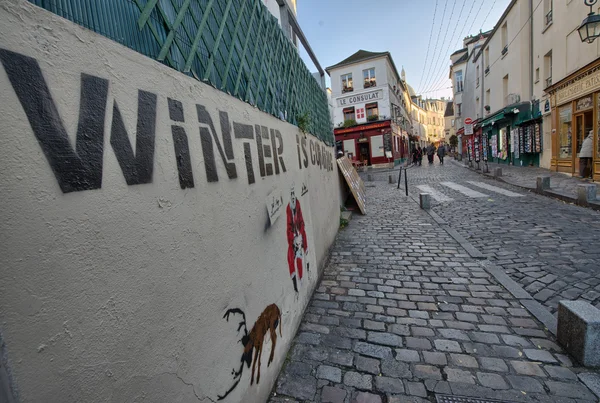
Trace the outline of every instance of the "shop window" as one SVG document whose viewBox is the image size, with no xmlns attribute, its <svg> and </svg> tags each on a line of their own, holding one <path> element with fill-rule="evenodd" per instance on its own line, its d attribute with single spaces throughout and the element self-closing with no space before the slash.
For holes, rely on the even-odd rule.
<svg viewBox="0 0 600 403">
<path fill-rule="evenodd" d="M 365 109 L 366 107 L 366 111 L 367 119 L 368 121 L 379 120 L 378 103 L 376 102 L 374 103 L 366 104 Z"/>
<path fill-rule="evenodd" d="M 353 91 L 353 84 L 352 75 L 353 74 L 349 73 L 341 76 L 342 84 L 342 93 L 351 92 Z"/>
<path fill-rule="evenodd" d="M 364 88 L 376 87 L 375 68 L 371 68 L 369 69 L 363 70 L 364 84 Z"/>
<path fill-rule="evenodd" d="M 559 111 L 559 158 L 564 159 L 568 159 L 572 157 L 572 115 L 571 104 L 558 109 Z"/>
<path fill-rule="evenodd" d="M 346 108 L 343 110 L 344 118 L 345 121 L 352 120 L 356 120 L 355 112 L 355 108 L 353 107 L 349 107 L 351 108 Z"/>
<path fill-rule="evenodd" d="M 376 135 L 371 137 L 371 156 L 374 157 L 382 157 L 385 155 L 384 150 L 383 135 Z"/>
<path fill-rule="evenodd" d="M 355 142 L 353 139 L 343 140 L 343 145 L 344 153 L 348 158 L 352 159 L 357 156 L 356 155 L 356 151 Z"/>
<path fill-rule="evenodd" d="M 597 139 L 596 143 L 597 145 L 597 157 L 600 158 L 600 92 L 597 96 L 597 106 L 598 110 L 597 111 L 597 115 L 596 115 L 598 120 L 597 122 L 596 133 Z"/>
</svg>

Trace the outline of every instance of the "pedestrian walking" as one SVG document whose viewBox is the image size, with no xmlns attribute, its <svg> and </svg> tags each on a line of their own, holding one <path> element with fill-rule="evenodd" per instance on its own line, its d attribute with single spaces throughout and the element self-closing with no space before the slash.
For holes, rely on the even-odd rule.
<svg viewBox="0 0 600 403">
<path fill-rule="evenodd" d="M 436 149 L 433 143 L 431 143 L 427 150 L 428 161 L 430 165 L 434 163 L 434 157 Z"/>
<path fill-rule="evenodd" d="M 581 147 L 579 155 L 579 165 L 580 177 L 585 178 L 589 178 L 591 175 L 591 167 L 593 147 L 593 130 L 590 130 L 587 137 L 584 140 Z"/>
<path fill-rule="evenodd" d="M 444 147 L 443 145 L 439 147 L 437 151 L 437 155 L 440 161 L 440 163 L 442 166 L 444 162 L 445 150 L 445 145 Z"/>
</svg>

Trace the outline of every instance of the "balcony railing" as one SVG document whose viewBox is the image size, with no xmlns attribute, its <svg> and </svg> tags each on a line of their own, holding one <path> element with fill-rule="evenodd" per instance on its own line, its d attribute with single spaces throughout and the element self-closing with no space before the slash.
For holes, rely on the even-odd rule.
<svg viewBox="0 0 600 403">
<path fill-rule="evenodd" d="M 505 55 L 506 54 L 508 50 L 508 46 L 505 46 L 502 50 L 502 55 Z"/>
<path fill-rule="evenodd" d="M 485 74 L 487 75 L 490 71 L 490 67 L 489 66 L 485 68 Z"/>
</svg>

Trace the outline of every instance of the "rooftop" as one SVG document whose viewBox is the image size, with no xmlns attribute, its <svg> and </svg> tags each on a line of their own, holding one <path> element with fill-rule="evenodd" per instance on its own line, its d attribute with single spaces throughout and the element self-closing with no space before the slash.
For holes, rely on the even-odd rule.
<svg viewBox="0 0 600 403">
<path fill-rule="evenodd" d="M 388 56 L 391 61 L 391 56 L 389 52 L 372 52 L 361 49 L 347 58 L 336 64 L 326 68 L 326 70 L 328 73 L 333 69 L 356 63 L 361 61 L 368 60 L 376 58 Z"/>
</svg>

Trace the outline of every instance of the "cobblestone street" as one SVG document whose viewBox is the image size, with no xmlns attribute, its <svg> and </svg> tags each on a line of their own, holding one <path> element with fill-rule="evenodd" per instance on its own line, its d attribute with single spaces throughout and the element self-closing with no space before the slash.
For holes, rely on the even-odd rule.
<svg viewBox="0 0 600 403">
<path fill-rule="evenodd" d="M 457 241 L 413 200 L 387 182 L 387 175 L 373 176 L 375 181 L 366 183 L 368 216 L 355 215 L 347 228 L 340 230 L 329 265 L 307 311 L 279 378 L 272 401 L 361 402 L 430 402 L 437 393 L 512 401 L 558 402 L 597 401 L 596 397 L 577 377 L 587 369 L 577 367 L 557 344 L 553 335 L 484 268 L 490 262 L 501 267 L 548 308 L 554 309 L 558 300 L 582 297 L 596 304 L 600 303 L 600 276 L 595 272 L 600 266 L 600 214 L 490 180 L 454 164 L 436 165 L 409 169 L 409 186 L 412 196 L 426 190 L 433 195 L 433 210 L 485 255 L 486 261 L 473 259 Z"/>
</svg>

